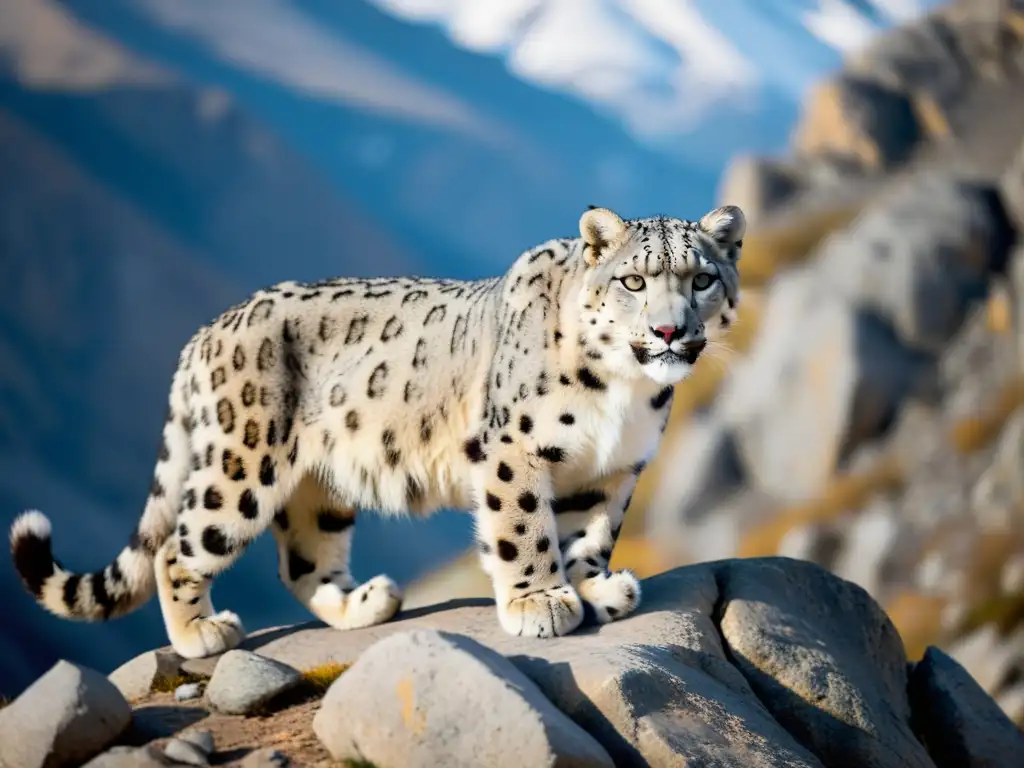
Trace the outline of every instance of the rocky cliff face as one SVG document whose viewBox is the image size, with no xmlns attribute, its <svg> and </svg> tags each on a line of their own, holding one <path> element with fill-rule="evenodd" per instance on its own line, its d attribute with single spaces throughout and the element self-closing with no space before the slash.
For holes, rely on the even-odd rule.
<svg viewBox="0 0 1024 768">
<path fill-rule="evenodd" d="M 863 586 L 888 609 L 915 659 L 933 642 L 961 661 L 1018 723 L 1024 717 L 1024 434 L 1024 252 L 1018 244 L 1024 225 L 1024 21 L 1015 3 L 951 2 L 920 21 L 884 36 L 815 91 L 793 136 L 792 154 L 785 158 L 740 158 L 725 177 L 720 197 L 746 206 L 754 223 L 747 244 L 746 280 L 757 310 L 746 314 L 748 337 L 695 411 L 685 403 L 675 415 L 666 449 L 651 468 L 640 498 L 645 534 L 658 541 L 670 563 L 710 556 L 784 554 L 814 561 Z M 678 464 L 696 468 L 696 472 L 665 471 Z"/>
<path fill-rule="evenodd" d="M 173 765 L 353 765 L 395 768 L 402 766 L 731 766 L 811 768 L 861 766 L 925 768 L 1014 764 L 1024 746 L 1024 735 L 955 660 L 931 646 L 920 662 L 909 664 L 897 629 L 865 590 L 810 563 L 780 558 L 717 561 L 676 569 L 643 581 L 643 608 L 625 620 L 554 639 L 516 638 L 499 629 L 491 601 L 460 601 L 404 613 L 384 626 L 339 632 L 316 623 L 264 630 L 218 658 L 184 661 L 165 648 L 130 660 L 107 678 L 62 661 L 0 713 L 0 763 L 23 767 L 86 764 L 94 768 Z M 31 721 L 32 738 L 14 737 Z"/>
<path fill-rule="evenodd" d="M 1024 725 L 1024 346 L 1024 59 L 1024 19 L 1018 4 L 988 0 L 946 3 L 921 20 L 883 36 L 812 93 L 785 158 L 738 157 L 723 178 L 719 200 L 742 205 L 751 222 L 741 267 L 745 301 L 727 349 L 716 350 L 678 390 L 663 447 L 642 478 L 611 565 L 653 574 L 682 563 L 725 557 L 781 554 L 814 561 L 863 586 L 888 609 L 914 660 L 934 643 L 962 662 L 1008 714 Z M 430 602 L 453 590 L 464 595 L 488 595 L 486 580 L 469 557 L 411 589 L 413 602 Z"/>
</svg>

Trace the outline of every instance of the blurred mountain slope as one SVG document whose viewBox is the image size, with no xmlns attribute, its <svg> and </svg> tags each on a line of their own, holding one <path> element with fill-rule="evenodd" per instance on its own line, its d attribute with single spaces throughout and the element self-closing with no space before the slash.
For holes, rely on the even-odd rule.
<svg viewBox="0 0 1024 768">
<path fill-rule="evenodd" d="M 0 286 L 0 503 L 4 522 L 25 507 L 37 506 L 55 518 L 57 554 L 75 568 L 104 565 L 134 523 L 148 483 L 168 379 L 178 350 L 195 327 L 260 285 L 287 278 L 409 273 L 470 277 L 499 273 L 520 250 L 551 236 L 573 234 L 579 213 L 588 203 L 611 205 L 627 215 L 694 214 L 712 205 L 722 165 L 733 152 L 771 151 L 783 146 L 805 85 L 831 67 L 852 37 L 822 44 L 822 3 L 721 5 L 702 0 L 662 31 L 717 30 L 673 41 L 650 33 L 650 3 L 632 2 L 622 65 L 617 71 L 588 56 L 615 48 L 577 33 L 598 18 L 606 3 L 584 4 L 548 26 L 529 73 L 499 54 L 460 45 L 440 28 L 408 22 L 370 2 L 312 0 L 0 0 Z M 163 637 L 156 606 L 106 626 L 71 626 L 32 607 L 7 564 L 0 571 L 0 595 L 14 605 L 17 623 L 0 641 L 11 646 L 0 660 L 0 692 L 14 693 L 61 654 L 104 670 Z M 360 577 L 384 570 L 406 583 L 453 556 L 469 542 L 469 521 L 446 514 L 425 524 L 371 518 L 359 526 L 354 567 Z M 218 586 L 216 600 L 239 610 L 250 627 L 295 620 L 303 614 L 276 582 L 269 543 L 263 540 Z M 605 95 L 604 107 L 569 86 L 590 68 L 604 84 L 644 83 L 641 102 Z M 878 3 L 848 4 L 879 28 L 887 23 Z M 558 70 L 559 49 L 586 54 Z M 503 4 L 464 4 L 499 15 Z M 800 19 L 804 12 L 819 13 L 810 27 Z"/>
<path fill-rule="evenodd" d="M 169 380 L 178 351 L 194 329 L 259 285 L 287 278 L 312 279 L 334 274 L 401 273 L 415 270 L 416 257 L 228 95 L 168 73 L 74 22 L 56 4 L 3 5 L 0 70 L 0 283 L 5 289 L 0 314 L 0 495 L 6 522 L 25 507 L 40 507 L 55 519 L 57 553 L 71 566 L 88 570 L 105 564 L 129 534 L 145 496 Z M 0 594 L 15 607 L 16 620 L 2 637 L 9 653 L 0 656 L 0 690 L 17 689 L 62 654 L 107 668 L 140 647 L 160 641 L 162 630 L 155 604 L 138 615 L 104 626 L 78 626 L 49 617 L 32 605 L 7 562 L 0 571 Z M 266 544 L 230 574 L 222 590 L 257 624 L 289 613 L 287 594 L 269 601 L 259 593 L 280 589 Z M 408 578 L 436 562 L 397 542 L 389 546 L 398 578 Z M 423 534 L 443 556 L 446 541 L 460 542 L 459 526 L 441 517 Z M 382 553 L 379 529 L 368 525 L 363 569 Z M 12 34 L 12 20 L 25 34 Z"/>
</svg>

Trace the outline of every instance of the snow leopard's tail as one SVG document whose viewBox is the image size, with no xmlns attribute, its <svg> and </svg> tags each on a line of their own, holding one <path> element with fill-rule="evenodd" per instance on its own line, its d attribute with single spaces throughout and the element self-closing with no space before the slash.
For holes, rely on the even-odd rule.
<svg viewBox="0 0 1024 768">
<path fill-rule="evenodd" d="M 15 519 L 10 529 L 10 544 L 13 562 L 23 584 L 41 606 L 59 617 L 87 621 L 102 621 L 127 614 L 146 603 L 156 591 L 153 561 L 157 551 L 174 529 L 189 465 L 189 417 L 180 365 L 174 377 L 159 458 L 143 514 L 127 545 L 105 568 L 86 575 L 67 570 L 52 554 L 50 520 L 41 512 L 34 510 L 24 512 Z"/>
</svg>

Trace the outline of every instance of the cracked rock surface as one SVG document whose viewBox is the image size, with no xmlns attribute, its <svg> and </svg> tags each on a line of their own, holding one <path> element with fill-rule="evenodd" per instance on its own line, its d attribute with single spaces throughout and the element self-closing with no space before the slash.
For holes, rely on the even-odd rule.
<svg viewBox="0 0 1024 768">
<path fill-rule="evenodd" d="M 317 733 L 337 759 L 367 760 L 378 767 L 430 763 L 432 738 L 447 746 L 475 736 L 451 731 L 460 722 L 468 728 L 500 723 L 504 715 L 515 728 L 529 715 L 537 744 L 546 744 L 553 765 L 594 764 L 596 750 L 578 762 L 579 749 L 563 750 L 559 743 L 582 744 L 587 733 L 618 766 L 935 766 L 921 735 L 931 716 L 908 696 L 908 664 L 902 641 L 884 611 L 862 588 L 806 561 L 775 557 L 723 560 L 679 568 L 643 581 L 643 602 L 639 613 L 610 625 L 585 627 L 568 637 L 544 640 L 510 637 L 499 628 L 491 600 L 465 600 L 404 612 L 387 625 L 341 632 L 315 623 L 266 630 L 248 638 L 243 647 L 301 670 L 334 661 L 353 665 L 330 689 L 319 711 L 338 706 L 347 713 L 346 734 L 331 731 L 330 714 L 321 715 Z M 465 691 L 462 670 L 477 665 L 475 686 L 492 686 L 495 717 L 483 717 L 472 695 L 446 695 L 444 685 Z M 392 739 L 364 739 L 359 727 L 390 722 Z M 181 661 L 182 670 L 209 676 L 219 659 Z M 383 676 L 403 683 L 402 693 L 368 683 Z M 550 714 L 537 692 L 573 722 L 569 724 Z M 393 746 L 404 738 L 411 747 L 397 756 Z M 446 732 L 431 733 L 431 722 L 445 724 Z M 408 723 L 416 724 L 417 733 L 402 734 Z M 494 651 L 511 664 L 495 663 Z"/>
</svg>

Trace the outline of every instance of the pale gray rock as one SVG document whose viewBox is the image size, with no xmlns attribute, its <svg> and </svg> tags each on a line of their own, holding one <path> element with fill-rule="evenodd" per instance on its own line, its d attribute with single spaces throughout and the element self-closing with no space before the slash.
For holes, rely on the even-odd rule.
<svg viewBox="0 0 1024 768">
<path fill-rule="evenodd" d="M 209 756 L 213 754 L 215 745 L 212 731 L 207 729 L 193 728 L 180 733 L 177 739 L 186 742 L 195 747 L 205 755 Z"/>
<path fill-rule="evenodd" d="M 205 766 L 209 764 L 208 755 L 203 753 L 196 745 L 180 739 L 171 739 L 165 746 L 164 753 L 167 758 L 176 763 L 193 766 Z"/>
<path fill-rule="evenodd" d="M 225 714 L 250 714 L 275 697 L 296 687 L 302 681 L 301 673 L 287 665 L 245 650 L 232 649 L 220 657 L 206 689 L 206 698 L 214 709 Z"/>
<path fill-rule="evenodd" d="M 0 712 L 0 766 L 7 768 L 55 768 L 80 765 L 103 751 L 127 728 L 131 721 L 131 707 L 121 693 L 107 677 L 89 668 L 61 660 L 30 686 L 13 702 Z"/>
<path fill-rule="evenodd" d="M 82 768 L 164 768 L 173 765 L 160 750 L 153 746 L 138 747 L 116 746 L 86 762 Z"/>
<path fill-rule="evenodd" d="M 578 766 L 613 766 L 610 757 L 596 741 L 547 700 L 534 684 L 506 658 L 465 636 L 425 629 L 400 633 L 375 643 L 330 688 L 312 724 L 316 735 L 336 760 L 365 760 L 377 765 L 429 766 L 524 765 Z"/>
<path fill-rule="evenodd" d="M 244 757 L 240 764 L 240 768 L 288 768 L 292 763 L 286 755 L 278 750 L 271 748 L 265 748 L 251 752 Z"/>
<path fill-rule="evenodd" d="M 864 441 L 877 436 L 889 423 L 899 405 L 931 365 L 925 357 L 909 352 L 878 318 L 860 311 L 846 298 L 823 288 L 812 265 L 787 272 L 776 279 L 767 300 L 756 343 L 748 356 L 733 363 L 713 412 L 731 429 L 744 468 L 753 486 L 784 503 L 800 502 L 818 494 L 847 452 Z"/>
<path fill-rule="evenodd" d="M 901 92 L 914 95 L 927 94 L 940 106 L 947 107 L 961 97 L 970 83 L 970 74 L 965 68 L 948 25 L 939 17 L 927 17 L 890 30 L 885 34 L 876 36 L 861 49 L 852 55 L 846 65 L 847 70 Z"/>
<path fill-rule="evenodd" d="M 959 663 L 937 648 L 929 647 L 921 661 L 914 666 L 909 682 L 909 694 L 919 733 L 938 768 L 994 768 L 1019 764 L 1024 758 L 1024 734 Z"/>
<path fill-rule="evenodd" d="M 193 682 L 195 683 L 186 683 L 177 687 L 174 692 L 175 698 L 178 702 L 188 701 L 200 698 L 202 694 L 202 684 Z"/>
<path fill-rule="evenodd" d="M 1004 266 L 1013 235 L 996 190 L 925 171 L 895 186 L 846 228 L 830 237 L 815 258 L 815 270 L 821 279 L 817 289 L 838 293 L 862 310 L 875 313 L 894 329 L 900 342 L 908 348 L 935 355 L 943 352 L 962 324 L 971 305 L 987 296 L 990 274 Z"/>
<path fill-rule="evenodd" d="M 204 766 L 209 764 L 209 760 L 214 751 L 214 739 L 211 731 L 206 729 L 191 729 L 180 733 L 166 744 L 164 751 L 165 756 L 171 760 L 185 765 Z"/>
</svg>

